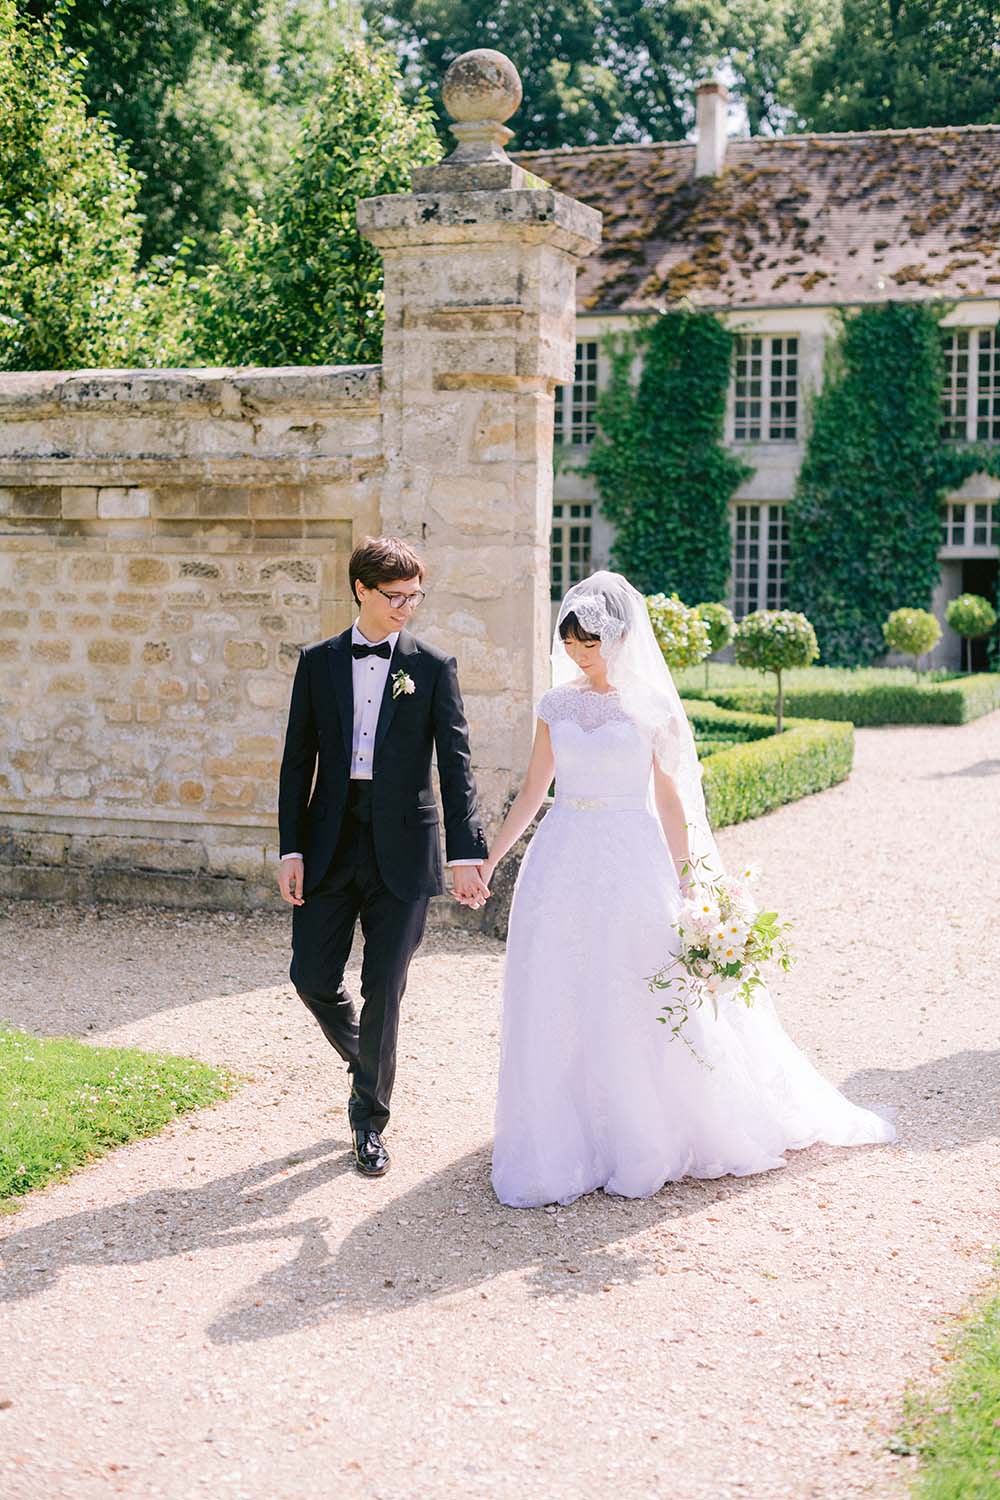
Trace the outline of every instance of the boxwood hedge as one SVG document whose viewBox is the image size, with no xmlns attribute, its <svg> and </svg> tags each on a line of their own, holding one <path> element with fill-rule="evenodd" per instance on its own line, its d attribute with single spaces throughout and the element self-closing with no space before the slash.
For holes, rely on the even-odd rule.
<svg viewBox="0 0 1000 1500">
<path fill-rule="evenodd" d="M 703 768 L 703 783 L 710 822 L 715 829 L 754 818 L 781 805 L 838 783 L 849 775 L 853 764 L 854 729 L 851 723 L 786 718 L 783 734 L 776 736 L 772 717 L 731 711 L 711 702 L 686 700 L 684 706 L 698 739 Z"/>
<path fill-rule="evenodd" d="M 898 724 L 961 724 L 1000 708 L 1000 674 L 986 673 L 922 683 L 892 671 L 889 681 L 832 684 L 828 686 L 785 686 L 785 712 L 799 718 L 849 722 L 858 727 Z M 725 708 L 750 713 L 775 715 L 776 695 L 772 686 L 764 683 L 758 686 L 683 687 L 685 698 L 708 699 Z"/>
</svg>

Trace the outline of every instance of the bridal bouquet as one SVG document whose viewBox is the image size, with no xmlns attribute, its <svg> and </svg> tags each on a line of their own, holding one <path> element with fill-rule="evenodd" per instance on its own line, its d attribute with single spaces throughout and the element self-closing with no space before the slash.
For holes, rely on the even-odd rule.
<svg viewBox="0 0 1000 1500">
<path fill-rule="evenodd" d="M 758 876 L 754 867 L 748 867 L 735 874 L 712 878 L 703 861 L 693 860 L 682 873 L 692 881 L 678 920 L 679 950 L 663 968 L 647 979 L 651 990 L 669 992 L 670 1000 L 657 1019 L 699 1056 L 683 1030 L 692 1010 L 709 1000 L 717 1017 L 720 1000 L 733 999 L 751 1007 L 755 990 L 763 985 L 762 968 L 771 963 L 787 971 L 793 961 L 786 937 L 790 924 L 780 922 L 776 911 L 759 912 L 751 888 Z"/>
</svg>

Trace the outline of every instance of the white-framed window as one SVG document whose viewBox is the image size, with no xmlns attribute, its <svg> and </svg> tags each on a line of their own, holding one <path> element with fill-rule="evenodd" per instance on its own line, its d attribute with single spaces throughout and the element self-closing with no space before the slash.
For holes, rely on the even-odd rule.
<svg viewBox="0 0 1000 1500">
<path fill-rule="evenodd" d="M 1000 442 L 1000 328 L 952 330 L 946 334 L 944 341 L 945 376 L 942 394 L 941 435 L 945 440 Z"/>
<path fill-rule="evenodd" d="M 735 443 L 797 441 L 799 397 L 798 337 L 782 335 L 738 335 L 735 341 L 734 359 L 733 430 Z"/>
<path fill-rule="evenodd" d="M 587 446 L 596 434 L 596 409 L 598 393 L 598 341 L 578 341 L 576 345 L 574 381 L 572 387 L 560 386 L 555 392 L 554 443 L 574 446 Z"/>
<path fill-rule="evenodd" d="M 978 552 L 991 556 L 1000 551 L 1000 504 L 980 501 L 947 502 L 941 506 L 941 548 L 956 549 L 966 556 Z"/>
<path fill-rule="evenodd" d="M 554 503 L 551 548 L 551 598 L 559 601 L 571 586 L 586 577 L 591 570 L 592 519 L 593 507 L 590 502 L 558 501 Z"/>
<path fill-rule="evenodd" d="M 785 581 L 788 553 L 788 523 L 786 506 L 776 503 L 740 502 L 732 506 L 732 572 L 733 612 L 738 620 L 758 609 L 779 609 L 785 606 Z"/>
</svg>

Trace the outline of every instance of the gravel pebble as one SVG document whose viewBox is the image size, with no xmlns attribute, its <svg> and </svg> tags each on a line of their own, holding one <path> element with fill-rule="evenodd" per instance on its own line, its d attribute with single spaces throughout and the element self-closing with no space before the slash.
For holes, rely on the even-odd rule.
<svg viewBox="0 0 1000 1500">
<path fill-rule="evenodd" d="M 785 1170 L 750 1179 L 672 1184 L 648 1202 L 595 1196 L 554 1212 L 511 1212 L 494 1202 L 487 1179 L 503 947 L 459 930 L 432 932 L 414 963 L 401 1034 L 388 1176 L 362 1182 L 350 1165 L 343 1070 L 285 981 L 288 924 L 284 917 L 10 903 L 0 909 L 0 1016 L 30 1030 L 194 1055 L 249 1075 L 233 1099 L 112 1154 L 0 1221 L 0 1490 L 7 1500 L 104 1500 L 111 1494 L 151 1500 L 294 1500 L 316 1491 L 345 1500 L 513 1500 L 624 1495 L 630 1500 L 887 1500 L 904 1495 L 913 1461 L 887 1452 L 905 1384 L 932 1381 L 957 1316 L 986 1278 L 997 1233 L 998 1102 L 996 889 L 1000 888 L 1000 714 L 965 727 L 861 730 L 850 782 L 722 834 L 724 854 L 763 865 L 766 895 L 796 924 L 797 967 L 775 989 L 789 1030 L 851 1098 L 897 1111 L 897 1146 L 793 1153 Z"/>
</svg>

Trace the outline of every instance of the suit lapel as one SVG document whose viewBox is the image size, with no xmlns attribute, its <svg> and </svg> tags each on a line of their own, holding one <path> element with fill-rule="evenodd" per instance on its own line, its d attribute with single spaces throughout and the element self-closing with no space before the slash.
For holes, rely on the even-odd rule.
<svg viewBox="0 0 1000 1500">
<path fill-rule="evenodd" d="M 331 641 L 329 661 L 334 694 L 339 714 L 344 745 L 349 767 L 351 762 L 353 750 L 353 660 L 351 649 L 352 630 L 349 629 Z"/>
<path fill-rule="evenodd" d="M 377 755 L 394 716 L 398 699 L 393 696 L 393 677 L 398 671 L 407 669 L 407 661 L 412 659 L 418 652 L 414 639 L 404 630 L 399 635 L 389 668 L 377 723 L 373 757 Z"/>
</svg>

